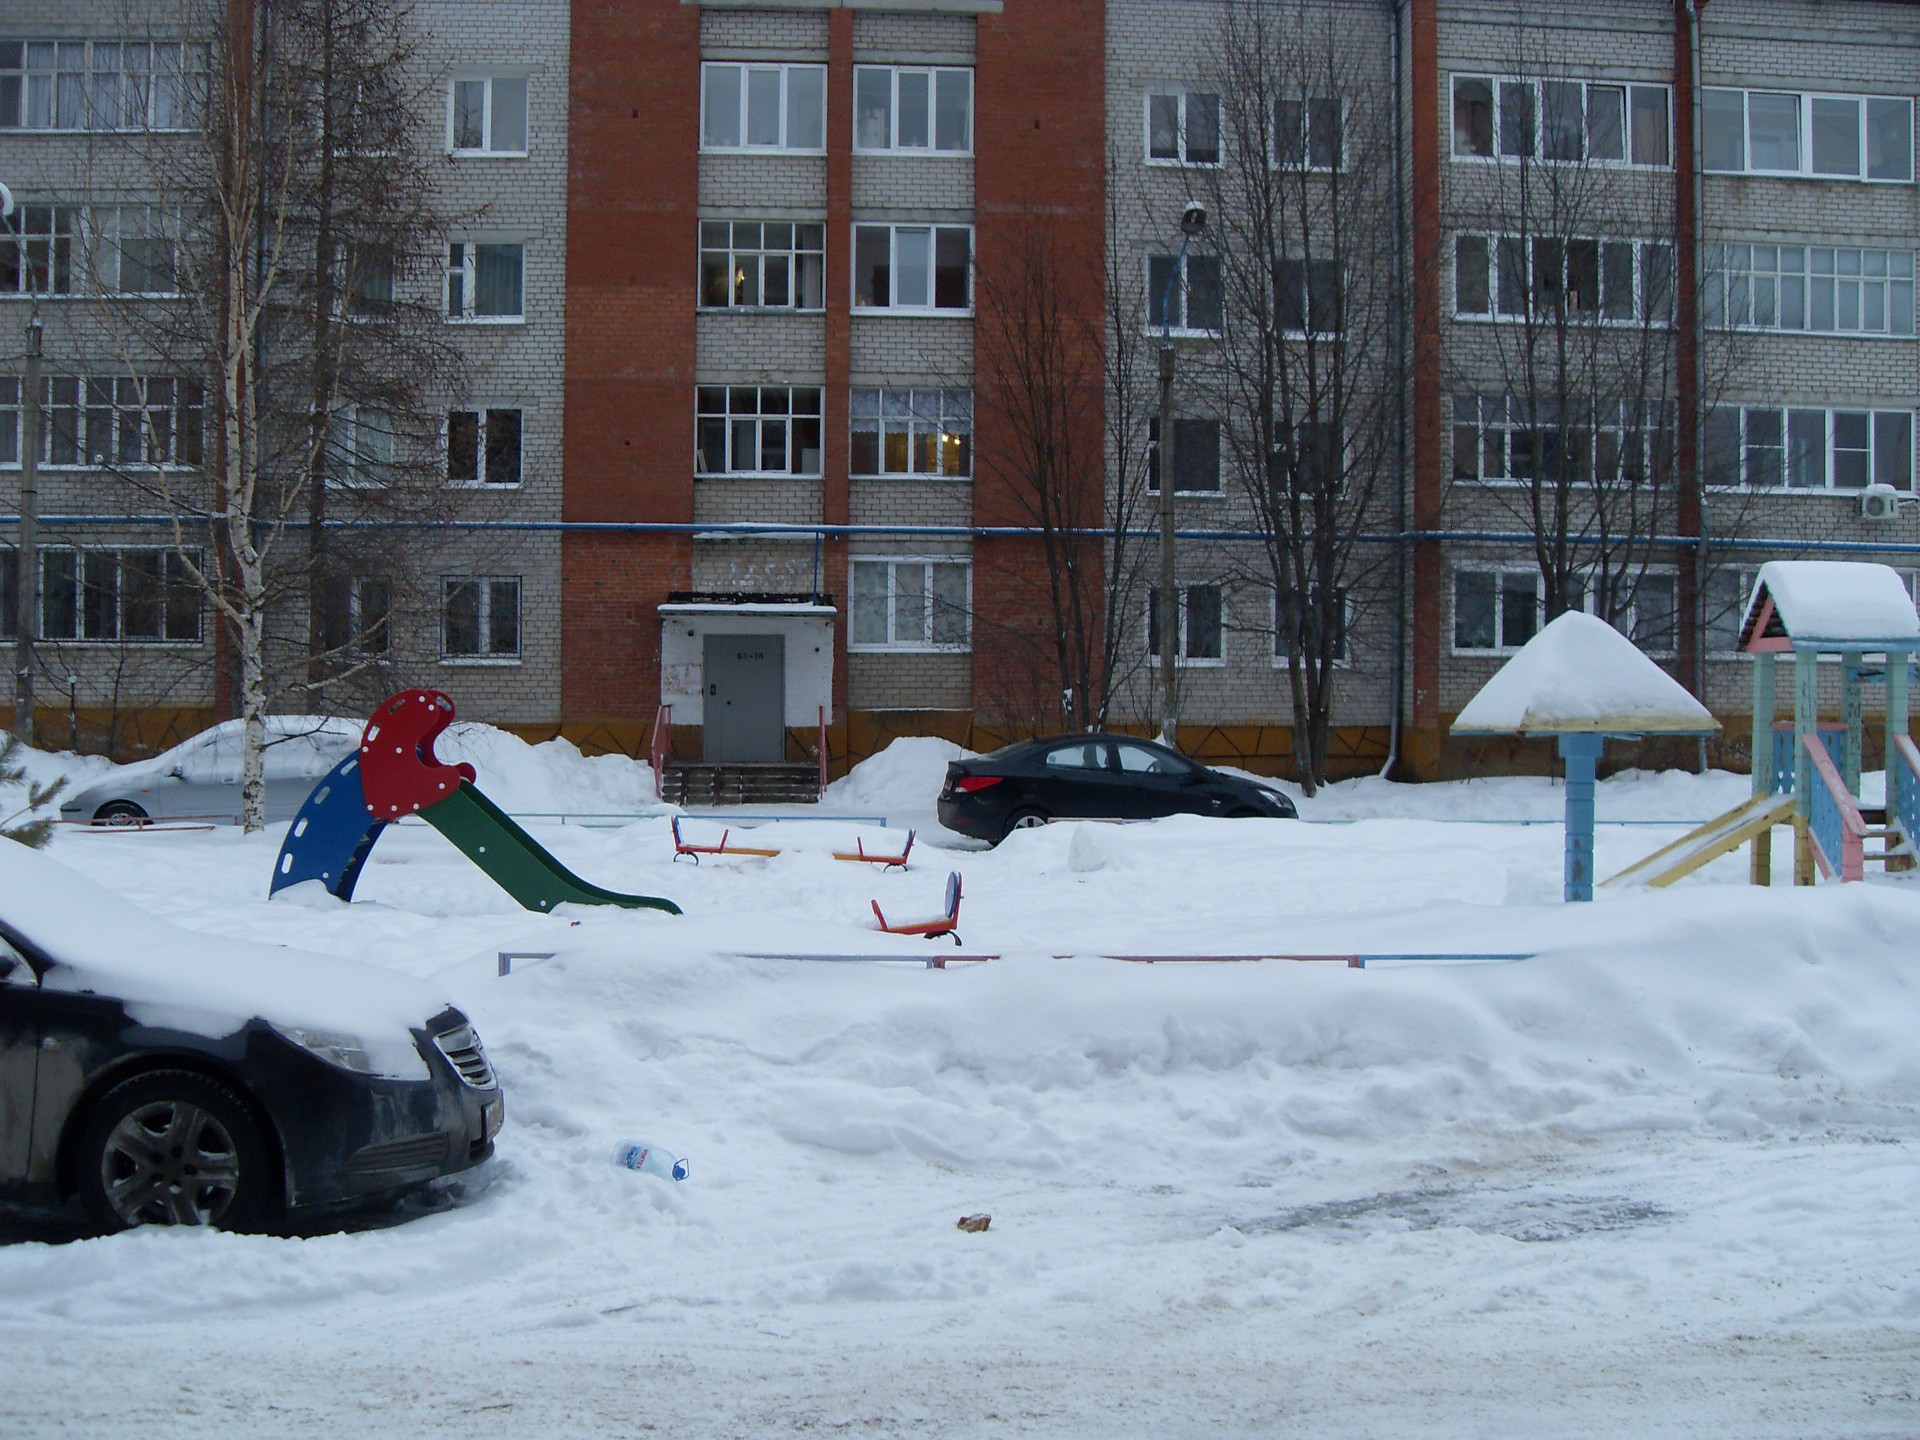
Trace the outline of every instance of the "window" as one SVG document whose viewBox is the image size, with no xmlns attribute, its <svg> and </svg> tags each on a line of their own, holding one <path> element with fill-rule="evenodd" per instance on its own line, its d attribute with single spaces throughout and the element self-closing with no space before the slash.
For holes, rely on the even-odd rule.
<svg viewBox="0 0 1920 1440">
<path fill-rule="evenodd" d="M 702 148 L 708 150 L 777 150 L 823 153 L 825 148 L 826 68 L 820 65 L 708 63 L 702 65 Z"/>
<path fill-rule="evenodd" d="M 1220 424 L 1215 418 L 1176 417 L 1174 423 L 1176 494 L 1217 494 L 1221 493 Z M 1157 416 L 1149 419 L 1148 475 L 1147 484 L 1148 492 L 1157 493 L 1160 488 L 1160 423 Z"/>
<path fill-rule="evenodd" d="M 1338 99 L 1322 97 L 1276 99 L 1275 104 L 1274 131 L 1275 166 L 1296 170 L 1335 171 L 1344 167 L 1344 143 L 1342 107 Z"/>
<path fill-rule="evenodd" d="M 1537 400 L 1530 412 L 1522 396 L 1455 396 L 1453 403 L 1453 478 L 1457 481 L 1559 481 L 1662 485 L 1672 477 L 1674 439 L 1673 416 L 1664 401 L 1638 405 L 1623 401 L 1602 402 L 1563 422 L 1559 407 L 1550 397 Z"/>
<path fill-rule="evenodd" d="M 394 303 L 394 279 L 395 267 L 393 246 L 385 243 L 355 242 L 347 245 L 345 254 L 346 270 L 343 288 L 346 313 L 357 318 L 372 318 L 390 314 Z"/>
<path fill-rule="evenodd" d="M 751 386 L 702 386 L 697 389 L 697 473 L 709 475 L 819 475 L 821 471 L 821 390 L 817 387 Z"/>
<path fill-rule="evenodd" d="M 972 400 L 971 391 L 924 388 L 902 389 L 854 388 L 850 397 L 851 427 L 850 473 L 857 475 L 900 475 L 965 477 L 971 474 Z"/>
<path fill-rule="evenodd" d="M 442 584 L 442 660 L 517 660 L 520 655 L 520 581 L 518 577 L 444 577 Z"/>
<path fill-rule="evenodd" d="M 850 562 L 851 578 L 850 650 L 963 651 L 970 648 L 970 611 L 971 567 L 968 561 L 937 558 L 855 558 Z"/>
<path fill-rule="evenodd" d="M 1289 665 L 1295 648 L 1311 662 L 1320 652 L 1320 607 L 1299 604 L 1301 597 L 1296 593 L 1282 594 L 1276 590 L 1273 594 L 1273 657 L 1276 664 Z M 1348 649 L 1349 604 L 1347 591 L 1343 588 L 1336 591 L 1332 618 L 1333 632 L 1329 639 L 1330 657 L 1337 665 L 1343 665 L 1349 660 Z"/>
<path fill-rule="evenodd" d="M 706 308 L 755 307 L 819 310 L 824 306 L 824 225 L 816 223 L 733 221 L 701 222 L 701 305 Z"/>
<path fill-rule="evenodd" d="M 1457 75 L 1453 79 L 1453 154 L 1457 157 L 1537 159 L 1553 162 L 1665 167 L 1671 165 L 1670 90 L 1666 85 L 1574 80 L 1536 80 Z"/>
<path fill-rule="evenodd" d="M 1909 336 L 1914 334 L 1914 251 L 1736 243 L 1708 245 L 1704 305 L 1708 323 L 1716 327 L 1851 334 Z"/>
<path fill-rule="evenodd" d="M 1907 97 L 1879 97 L 1711 88 L 1704 90 L 1703 165 L 1707 171 L 1811 176 L 1903 184 L 1913 180 L 1913 101 Z"/>
<path fill-rule="evenodd" d="M 854 82 L 854 149 L 863 152 L 910 151 L 964 154 L 971 150 L 972 70 L 961 68 L 915 68 L 857 65 Z"/>
<path fill-rule="evenodd" d="M 201 463 L 203 392 L 200 383 L 168 377 L 121 376 L 97 377 L 54 376 L 43 381 L 44 428 L 41 461 L 52 466 L 95 467 L 182 468 Z M 16 377 L 0 378 L 0 464 L 18 465 L 20 453 L 22 382 Z"/>
<path fill-rule="evenodd" d="M 522 412 L 519 408 L 450 409 L 446 423 L 446 480 L 451 485 L 517 486 L 522 479 Z"/>
<path fill-rule="evenodd" d="M 1337 489 L 1345 478 L 1345 459 L 1337 425 L 1322 421 L 1301 421 L 1292 427 L 1290 448 L 1283 437 L 1267 460 L 1269 485 L 1282 494 L 1296 496 L 1314 496 L 1330 485 Z"/>
<path fill-rule="evenodd" d="M 1221 163 L 1220 97 L 1216 94 L 1186 92 L 1148 94 L 1146 102 L 1147 162 L 1211 166 Z"/>
<path fill-rule="evenodd" d="M 1274 271 L 1275 307 L 1280 328 L 1287 336 L 1332 338 L 1340 332 L 1342 277 L 1336 261 L 1283 258 L 1276 262 Z"/>
<path fill-rule="evenodd" d="M 448 148 L 458 155 L 523 155 L 527 153 L 528 83 L 526 77 L 500 76 L 453 78 L 449 86 Z"/>
<path fill-rule="evenodd" d="M 971 227 L 958 226 L 858 224 L 854 228 L 853 306 L 857 309 L 884 309 L 898 311 L 968 311 L 971 307 Z"/>
<path fill-rule="evenodd" d="M 1224 295 L 1219 258 L 1188 254 L 1183 266 L 1177 266 L 1177 256 L 1149 256 L 1146 309 L 1149 329 L 1156 332 L 1168 327 L 1174 332 L 1195 335 L 1217 335 L 1224 323 Z"/>
<path fill-rule="evenodd" d="M 390 413 L 376 405 L 356 404 L 348 407 L 336 423 L 340 455 L 330 482 L 346 488 L 380 489 L 392 482 L 396 448 L 396 421 Z"/>
<path fill-rule="evenodd" d="M 181 227 L 179 215 L 160 206 L 131 204 L 93 208 L 90 217 L 94 282 L 103 294 L 175 294 L 179 288 L 177 245 Z M 387 299 L 391 300 L 390 256 Z"/>
<path fill-rule="evenodd" d="M 1179 612 L 1177 619 L 1176 664 L 1197 665 L 1223 664 L 1223 630 L 1222 589 L 1218 584 L 1198 583 L 1178 586 Z M 1161 654 L 1160 591 L 1157 586 L 1149 588 L 1147 599 L 1147 654 L 1157 659 Z"/>
<path fill-rule="evenodd" d="M 317 605 L 321 645 L 328 651 L 344 657 L 369 658 L 385 656 L 391 650 L 391 587 L 386 578 L 331 576 L 323 578 L 318 588 Z"/>
<path fill-rule="evenodd" d="M 190 127 L 197 96 L 204 87 L 208 62 L 208 46 L 176 42 L 42 41 L 0 40 L 0 129 L 69 130 L 175 130 Z"/>
<path fill-rule="evenodd" d="M 1671 317 L 1675 273 L 1672 247 L 1664 242 L 1547 237 L 1461 235 L 1456 238 L 1455 316 L 1511 318 L 1527 316 L 1613 324 L 1666 323 Z"/>
<path fill-rule="evenodd" d="M 0 638 L 17 636 L 20 598 L 19 572 L 19 552 L 11 548 L 0 549 Z"/>
<path fill-rule="evenodd" d="M 1454 650 L 1459 651 L 1513 651 L 1526 643 L 1537 631 L 1541 622 L 1540 575 L 1533 569 L 1465 569 L 1455 571 L 1454 598 Z"/>
<path fill-rule="evenodd" d="M 40 550 L 41 634 L 45 639 L 90 642 L 197 643 L 201 637 L 201 596 L 184 555 L 165 548 L 85 548 L 51 547 Z M 190 552 L 197 567 L 199 552 Z"/>
<path fill-rule="evenodd" d="M 518 242 L 464 242 L 451 242 L 448 247 L 446 310 L 449 319 L 470 322 L 520 321 L 523 317 L 524 246 Z"/>
<path fill-rule="evenodd" d="M 1704 460 L 1709 483 L 1760 489 L 1860 489 L 1873 482 L 1904 491 L 1912 490 L 1913 414 L 1903 410 L 1888 411 L 1753 406 L 1716 408 L 1707 415 Z"/>
<path fill-rule="evenodd" d="M 53 295 L 74 293 L 75 285 L 74 251 L 78 212 L 74 207 L 20 204 L 0 226 L 0 296 L 23 294 Z"/>
</svg>

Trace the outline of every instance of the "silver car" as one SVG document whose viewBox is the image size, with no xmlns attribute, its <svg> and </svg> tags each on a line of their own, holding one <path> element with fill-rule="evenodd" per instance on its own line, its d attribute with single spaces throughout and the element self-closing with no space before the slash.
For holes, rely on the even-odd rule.
<svg viewBox="0 0 1920 1440">
<path fill-rule="evenodd" d="M 111 775 L 71 793 L 60 806 L 63 820 L 128 826 L 149 819 L 196 819 L 238 823 L 242 809 L 240 786 L 244 721 L 234 720 L 221 723 L 152 758 L 118 768 Z M 267 821 L 290 820 L 318 781 L 359 746 L 363 726 L 358 722 L 331 717 L 277 714 L 266 718 L 267 741 L 263 756 Z"/>
</svg>

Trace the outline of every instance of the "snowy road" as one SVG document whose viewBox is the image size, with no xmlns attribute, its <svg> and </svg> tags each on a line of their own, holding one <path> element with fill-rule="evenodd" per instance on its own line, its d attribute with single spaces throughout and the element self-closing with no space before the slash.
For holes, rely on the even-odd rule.
<svg viewBox="0 0 1920 1440">
<path fill-rule="evenodd" d="M 780 858 L 673 867 L 661 819 L 619 831 L 537 830 L 569 866 L 604 883 L 674 895 L 689 914 L 525 915 L 424 828 L 384 838 L 355 905 L 263 899 L 272 836 L 62 837 L 53 853 L 150 907 L 206 929 L 356 956 L 434 980 L 473 1013 L 509 1090 L 499 1157 L 407 1224 L 295 1240 L 154 1231 L 61 1245 L 0 1225 L 0 1437 L 883 1436 L 1905 1436 L 1920 1434 L 1920 1041 L 1920 892 L 1889 886 L 1750 891 L 1735 856 L 1671 892 L 1559 906 L 1559 831 L 1468 822 L 1558 800 L 1546 785 L 1331 794 L 1356 823 L 1175 822 L 1149 827 L 1054 826 L 987 853 L 934 850 L 906 876 L 831 862 L 825 827 L 782 826 Z M 746 951 L 876 949 L 865 901 L 932 902 L 950 865 L 967 874 L 966 947 L 1006 958 L 946 972 L 904 965 L 828 966 L 740 958 Z M 1369 969 L 1309 965 L 1133 966 L 1063 954 L 1260 950 L 1471 949 L 1537 952 L 1524 964 Z M 1603 785 L 1602 814 L 1701 819 L 1705 781 Z M 681 1187 L 610 1167 L 612 1143 L 632 1134 L 687 1153 L 694 1177 Z M 910 767 L 838 799 L 844 810 L 909 816 L 927 788 Z M 1654 826 L 1601 831 L 1603 871 L 1679 833 Z M 556 951 L 499 978 L 495 952 Z M 1383 818 L 1382 804 L 1418 798 L 1418 817 Z M 954 1227 L 975 1212 L 994 1216 L 983 1235 Z"/>
</svg>

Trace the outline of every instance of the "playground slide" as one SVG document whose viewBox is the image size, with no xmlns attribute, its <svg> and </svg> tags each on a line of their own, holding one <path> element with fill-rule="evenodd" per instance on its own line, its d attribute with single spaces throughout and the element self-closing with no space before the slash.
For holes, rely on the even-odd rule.
<svg viewBox="0 0 1920 1440">
<path fill-rule="evenodd" d="M 433 753 L 433 741 L 454 718 L 452 700 L 436 691 L 406 691 L 382 703 L 368 723 L 360 751 L 340 763 L 311 793 L 294 819 L 275 865 L 269 893 L 316 878 L 337 898 L 350 900 L 361 869 L 379 836 L 390 823 L 409 813 L 426 820 L 525 908 L 545 912 L 565 902 L 682 912 L 670 899 L 618 893 L 579 879 L 475 787 L 473 766 L 442 764 Z"/>
<path fill-rule="evenodd" d="M 1641 860 L 1603 882 L 1604 886 L 1663 888 L 1793 817 L 1793 796 L 1772 794 L 1754 797 Z"/>
</svg>

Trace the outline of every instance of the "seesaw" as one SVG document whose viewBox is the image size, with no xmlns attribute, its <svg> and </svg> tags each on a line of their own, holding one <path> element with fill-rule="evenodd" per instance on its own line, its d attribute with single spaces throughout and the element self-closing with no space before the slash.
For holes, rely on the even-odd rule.
<svg viewBox="0 0 1920 1440">
<path fill-rule="evenodd" d="M 274 868 L 269 894 L 315 879 L 340 900 L 350 900 L 361 871 L 382 831 L 403 817 L 417 816 L 434 827 L 523 907 L 544 913 L 563 903 L 658 909 L 676 915 L 682 912 L 670 899 L 614 892 L 576 877 L 475 786 L 476 772 L 470 764 L 445 765 L 434 755 L 433 742 L 456 717 L 452 700 L 441 692 L 409 689 L 379 705 L 366 727 L 359 751 L 336 766 L 310 793 L 293 821 Z"/>
</svg>

